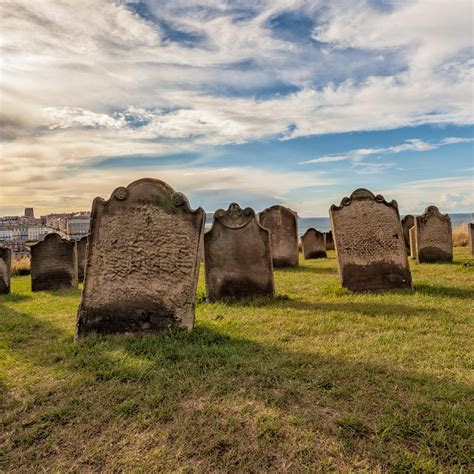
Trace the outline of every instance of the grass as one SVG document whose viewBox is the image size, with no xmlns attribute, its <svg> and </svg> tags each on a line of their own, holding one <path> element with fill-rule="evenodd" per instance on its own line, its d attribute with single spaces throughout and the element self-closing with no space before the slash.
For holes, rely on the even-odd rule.
<svg viewBox="0 0 474 474">
<path fill-rule="evenodd" d="M 31 272 L 31 265 L 29 256 L 25 256 L 19 257 L 13 256 L 11 264 L 11 275 L 14 276 L 29 275 Z"/>
<path fill-rule="evenodd" d="M 228 304 L 203 302 L 204 285 L 200 278 L 195 331 L 144 337 L 119 336 L 87 339 L 73 344 L 73 334 L 80 290 L 31 293 L 29 276 L 12 278 L 12 295 L 0 297 L 1 430 L 0 439 L 0 470 L 7 472 L 69 471 L 144 472 L 243 472 L 388 471 L 397 472 L 472 471 L 473 422 L 472 347 L 474 303 L 474 263 L 466 248 L 456 249 L 454 264 L 418 265 L 411 261 L 415 292 L 401 291 L 384 294 L 353 294 L 339 288 L 334 252 L 325 260 L 302 261 L 300 269 L 275 271 L 277 296 L 274 300 Z"/>
</svg>

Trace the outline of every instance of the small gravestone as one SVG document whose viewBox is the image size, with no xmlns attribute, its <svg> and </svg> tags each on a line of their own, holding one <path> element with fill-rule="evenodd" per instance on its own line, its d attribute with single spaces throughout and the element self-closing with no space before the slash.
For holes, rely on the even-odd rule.
<svg viewBox="0 0 474 474">
<path fill-rule="evenodd" d="M 468 238 L 469 242 L 470 254 L 473 258 L 474 256 L 474 223 L 469 223 L 468 226 Z"/>
<path fill-rule="evenodd" d="M 407 250 L 407 255 L 411 255 L 410 248 L 410 238 L 409 231 L 414 225 L 414 216 L 412 215 L 407 215 L 401 220 L 403 232 L 406 250 Z"/>
<path fill-rule="evenodd" d="M 77 241 L 76 242 L 77 255 L 78 271 L 78 279 L 81 283 L 84 279 L 85 263 L 86 255 L 87 241 L 87 237 L 84 237 Z"/>
<path fill-rule="evenodd" d="M 411 258 L 416 259 L 416 241 L 415 232 L 415 228 L 414 226 L 409 229 L 409 242 L 410 254 Z"/>
<path fill-rule="evenodd" d="M 416 216 L 415 221 L 416 259 L 418 263 L 443 262 L 451 262 L 453 259 L 453 250 L 451 220 L 448 214 L 441 214 L 436 206 L 428 206 L 422 215 Z"/>
<path fill-rule="evenodd" d="M 46 236 L 44 240 L 36 244 L 31 247 L 31 273 L 32 291 L 58 290 L 72 288 L 77 288 L 78 284 L 77 271 L 77 260 L 76 247 L 74 242 L 64 239 L 57 233 L 51 233 Z"/>
<path fill-rule="evenodd" d="M 241 209 L 238 204 L 232 203 L 227 210 L 220 209 L 215 212 L 213 226 L 204 236 L 205 260 L 205 274 L 207 298 L 210 302 L 227 298 L 235 298 L 272 297 L 274 293 L 274 283 L 269 231 L 260 225 L 254 211 L 250 208 Z"/>
<path fill-rule="evenodd" d="M 340 280 L 343 287 L 355 291 L 380 291 L 394 289 L 412 288 L 412 282 L 405 248 L 403 232 L 396 201 L 387 202 L 382 195 L 376 195 L 365 189 L 357 189 L 349 197 L 345 197 L 341 202 L 340 206 L 332 205 L 330 209 L 330 214 L 338 263 Z"/>
<path fill-rule="evenodd" d="M 325 233 L 325 240 L 326 250 L 335 250 L 334 242 L 333 237 L 332 231 L 329 231 Z"/>
<path fill-rule="evenodd" d="M 304 255 L 304 259 L 312 259 L 327 258 L 325 237 L 323 233 L 320 232 L 313 228 L 309 228 L 302 237 L 302 243 Z"/>
<path fill-rule="evenodd" d="M 199 270 L 199 251 L 200 237 L 205 225 L 205 214 L 202 208 L 191 210 L 185 195 L 176 192 L 167 184 L 157 179 L 145 178 L 116 189 L 108 200 L 97 198 L 93 201 L 83 293 L 78 313 L 76 339 L 92 333 L 104 334 L 119 333 L 153 333 L 170 329 L 192 329 L 194 325 L 196 293 Z"/>
<path fill-rule="evenodd" d="M 298 241 L 297 218 L 297 214 L 290 209 L 280 205 L 275 205 L 262 211 L 258 215 L 259 221 L 262 226 L 270 231 L 270 238 L 272 259 L 273 267 L 296 267 L 299 263 Z"/>
<path fill-rule="evenodd" d="M 0 294 L 6 294 L 10 293 L 10 287 L 11 265 L 11 249 L 2 247 L 0 250 Z"/>
</svg>

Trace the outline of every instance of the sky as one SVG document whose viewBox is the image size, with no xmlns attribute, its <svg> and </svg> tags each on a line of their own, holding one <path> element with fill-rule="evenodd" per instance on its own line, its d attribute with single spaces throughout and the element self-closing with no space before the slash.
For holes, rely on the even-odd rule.
<svg viewBox="0 0 474 474">
<path fill-rule="evenodd" d="M 210 212 L 236 201 L 257 211 L 274 204 L 288 205 L 302 216 L 327 216 L 329 207 L 361 186 L 398 202 L 401 213 L 421 213 L 426 206 L 436 204 L 442 212 L 474 212 L 473 7 L 471 0 L 352 0 L 208 1 L 2 0 L 0 11 L 1 55 L 0 78 L 0 216 L 22 213 L 24 207 L 34 207 L 36 215 L 59 211 L 88 210 L 95 196 L 109 197 L 114 189 L 146 176 L 161 179 L 188 196 L 191 205 Z"/>
</svg>

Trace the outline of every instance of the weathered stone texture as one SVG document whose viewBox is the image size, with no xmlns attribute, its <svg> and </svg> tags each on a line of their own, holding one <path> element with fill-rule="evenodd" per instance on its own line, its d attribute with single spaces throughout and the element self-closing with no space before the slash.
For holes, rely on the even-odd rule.
<svg viewBox="0 0 474 474">
<path fill-rule="evenodd" d="M 259 221 L 262 226 L 270 231 L 270 238 L 272 259 L 273 267 L 295 267 L 299 265 L 298 244 L 297 214 L 290 209 L 280 205 L 276 205 L 261 211 L 258 215 Z"/>
<path fill-rule="evenodd" d="M 405 245 L 407 253 L 407 255 L 411 255 L 410 246 L 410 242 L 409 229 L 413 227 L 414 225 L 414 216 L 412 215 L 407 215 L 401 220 L 403 232 Z"/>
<path fill-rule="evenodd" d="M 309 228 L 302 237 L 302 243 L 304 255 L 304 259 L 312 259 L 327 258 L 325 237 L 323 233 L 320 232 L 313 228 Z"/>
<path fill-rule="evenodd" d="M 77 260 L 76 247 L 74 242 L 62 239 L 60 235 L 55 233 L 51 233 L 46 236 L 44 240 L 36 244 L 31 247 L 31 275 L 32 291 L 58 290 L 60 289 L 77 288 L 78 284 L 77 271 Z"/>
<path fill-rule="evenodd" d="M 326 251 L 327 250 L 335 250 L 333 235 L 332 231 L 329 231 L 324 234 L 325 236 Z"/>
<path fill-rule="evenodd" d="M 191 210 L 187 199 L 180 193 L 175 192 L 169 185 L 156 179 L 145 178 L 116 189 L 108 201 L 98 198 L 93 201 L 83 294 L 78 313 L 76 339 L 91 333 L 149 333 L 169 329 L 192 329 L 194 325 L 196 291 L 199 269 L 199 245 L 205 222 L 204 209 Z"/>
<path fill-rule="evenodd" d="M 417 255 L 416 248 L 416 241 L 415 228 L 414 226 L 409 229 L 409 239 L 410 253 L 410 257 L 414 259 L 416 259 L 416 253 Z"/>
<path fill-rule="evenodd" d="M 6 294 L 10 293 L 10 287 L 11 265 L 11 251 L 9 248 L 5 248 L 1 247 L 0 250 L 0 294 Z"/>
<path fill-rule="evenodd" d="M 468 238 L 469 242 L 470 254 L 473 258 L 474 256 L 474 223 L 469 223 L 468 226 Z"/>
<path fill-rule="evenodd" d="M 416 255 L 417 263 L 442 262 L 449 262 L 453 260 L 453 250 L 451 221 L 448 214 L 441 214 L 436 206 L 428 206 L 422 215 L 416 216 L 415 221 Z"/>
<path fill-rule="evenodd" d="M 77 259 L 78 269 L 78 279 L 81 283 L 84 279 L 85 263 L 86 256 L 87 242 L 88 237 L 84 237 L 77 241 L 76 242 Z"/>
<path fill-rule="evenodd" d="M 238 204 L 232 203 L 226 211 L 222 209 L 215 212 L 212 228 L 204 236 L 205 258 L 205 273 L 207 297 L 208 301 L 213 301 L 226 298 L 272 297 L 274 293 L 274 284 L 269 231 L 260 225 L 254 211 L 248 208 L 242 210 Z"/>
<path fill-rule="evenodd" d="M 380 195 L 376 196 L 366 189 L 356 189 L 349 198 L 345 197 L 341 202 L 340 206 L 332 205 L 330 209 L 330 215 L 331 219 L 339 270 L 339 275 L 342 286 L 354 291 L 379 291 L 412 287 L 411 275 L 408 264 L 398 207 L 395 201 L 388 202 Z"/>
</svg>

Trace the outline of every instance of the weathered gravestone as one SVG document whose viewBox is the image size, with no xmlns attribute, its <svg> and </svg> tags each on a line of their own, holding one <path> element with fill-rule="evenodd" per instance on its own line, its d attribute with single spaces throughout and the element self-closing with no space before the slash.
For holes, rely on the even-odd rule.
<svg viewBox="0 0 474 474">
<path fill-rule="evenodd" d="M 407 215 L 401 220 L 403 232 L 406 250 L 407 250 L 407 255 L 411 255 L 410 246 L 410 238 L 409 231 L 414 225 L 414 216 L 412 215 Z"/>
<path fill-rule="evenodd" d="M 86 255 L 87 241 L 88 237 L 84 237 L 77 241 L 76 242 L 77 259 L 78 269 L 78 280 L 83 282 L 84 278 L 85 264 Z"/>
<path fill-rule="evenodd" d="M 453 260 L 453 250 L 451 220 L 448 214 L 441 214 L 436 206 L 430 206 L 425 209 L 423 214 L 415 217 L 416 259 L 418 263 L 441 262 L 449 262 Z"/>
<path fill-rule="evenodd" d="M 299 263 L 298 241 L 297 218 L 297 214 L 290 209 L 280 205 L 275 205 L 262 211 L 258 215 L 259 221 L 262 226 L 270 231 L 270 238 L 272 259 L 273 267 L 296 267 Z"/>
<path fill-rule="evenodd" d="M 199 245 L 205 222 L 205 214 L 202 208 L 191 210 L 185 195 L 176 192 L 167 184 L 157 179 L 145 178 L 116 189 L 108 200 L 97 198 L 93 200 L 84 286 L 78 313 L 76 339 L 92 333 L 106 334 L 111 333 L 150 333 L 170 329 L 192 329 L 194 325 L 196 292 L 199 269 Z"/>
<path fill-rule="evenodd" d="M 260 225 L 254 211 L 250 208 L 241 209 L 238 204 L 232 203 L 227 210 L 220 209 L 215 212 L 213 226 L 204 234 L 205 260 L 205 273 L 207 297 L 208 301 L 213 301 L 226 298 L 272 297 L 274 293 L 274 283 L 269 231 Z"/>
<path fill-rule="evenodd" d="M 409 242 L 410 254 L 411 258 L 416 259 L 416 243 L 415 228 L 414 226 L 409 229 Z"/>
<path fill-rule="evenodd" d="M 39 242 L 31 247 L 31 275 L 32 291 L 58 290 L 60 289 L 77 288 L 78 284 L 77 269 L 77 260 L 76 247 L 74 242 L 64 239 L 57 233 L 51 233 L 46 235 L 43 241 Z"/>
<path fill-rule="evenodd" d="M 309 228 L 302 237 L 302 243 L 304 255 L 304 259 L 312 259 L 327 258 L 325 237 L 323 233 L 320 232 L 313 228 Z"/>
<path fill-rule="evenodd" d="M 468 237 L 470 250 L 470 254 L 473 258 L 474 256 L 474 223 L 469 223 L 468 226 Z"/>
<path fill-rule="evenodd" d="M 2 247 L 0 250 L 0 294 L 6 294 L 10 293 L 10 287 L 11 265 L 11 249 Z"/>
<path fill-rule="evenodd" d="M 335 250 L 333 235 L 332 231 L 329 231 L 324 234 L 325 236 L 326 250 Z"/>
<path fill-rule="evenodd" d="M 381 195 L 376 195 L 365 189 L 357 189 L 349 197 L 345 197 L 341 202 L 340 206 L 332 205 L 330 209 L 330 216 L 335 239 L 335 245 L 338 262 L 340 280 L 343 287 L 356 291 L 380 291 L 392 289 L 411 288 L 412 283 L 398 208 L 396 201 L 387 202 Z"/>
</svg>

